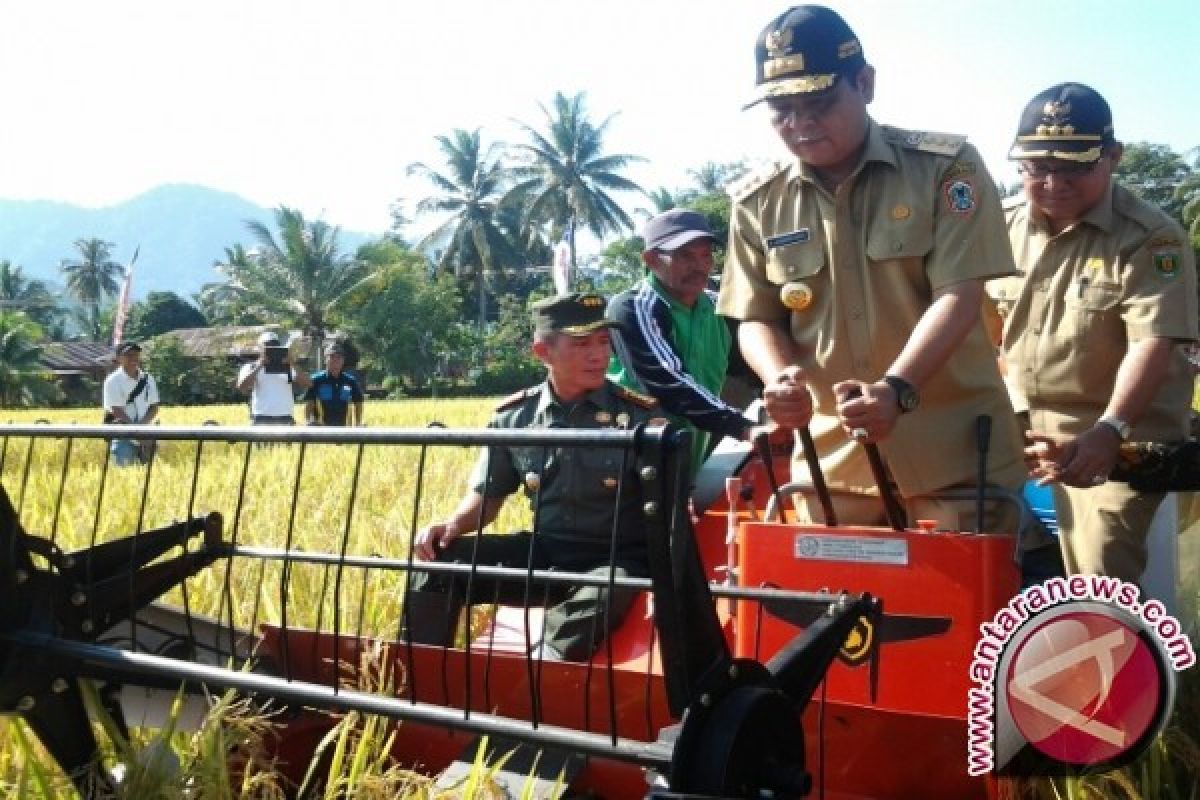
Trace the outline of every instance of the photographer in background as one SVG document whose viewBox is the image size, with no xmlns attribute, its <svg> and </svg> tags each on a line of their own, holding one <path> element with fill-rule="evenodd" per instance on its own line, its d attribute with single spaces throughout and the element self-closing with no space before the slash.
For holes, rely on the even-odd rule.
<svg viewBox="0 0 1200 800">
<path fill-rule="evenodd" d="M 306 421 L 308 425 L 337 426 L 361 426 L 363 422 L 363 404 L 364 396 L 360 385 L 356 378 L 345 371 L 347 357 L 346 346 L 339 342 L 332 342 L 325 347 L 326 369 L 315 373 L 311 377 L 311 384 L 304 394 Z"/>
<path fill-rule="evenodd" d="M 259 338 L 260 353 L 257 360 L 242 367 L 238 374 L 236 387 L 239 392 L 250 395 L 250 409 L 251 423 L 255 425 L 294 425 L 293 410 L 296 389 L 305 390 L 312 384 L 306 373 L 298 373 L 291 364 L 288 348 L 281 343 L 276 333 L 264 332 Z"/>
<path fill-rule="evenodd" d="M 150 424 L 156 418 L 160 402 L 157 387 L 153 377 L 140 369 L 141 346 L 135 342 L 125 342 L 117 348 L 117 368 L 106 378 L 103 387 L 104 424 Z M 116 439 L 109 445 L 116 466 L 127 466 L 139 460 L 146 461 L 152 456 L 153 442 L 147 442 L 145 447 L 132 440 Z"/>
</svg>

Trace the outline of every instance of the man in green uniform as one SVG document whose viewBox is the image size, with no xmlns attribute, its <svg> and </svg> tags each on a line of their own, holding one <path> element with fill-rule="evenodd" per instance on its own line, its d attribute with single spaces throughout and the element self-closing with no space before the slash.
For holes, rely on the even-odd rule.
<svg viewBox="0 0 1200 800">
<path fill-rule="evenodd" d="M 735 189 L 729 248 L 717 311 L 741 320 L 738 338 L 745 359 L 764 381 L 764 403 L 774 421 L 793 429 L 809 424 L 842 521 L 874 525 L 884 518 L 861 442 L 877 443 L 910 519 L 935 519 L 944 529 L 974 529 L 973 503 L 945 498 L 944 489 L 968 495 L 977 482 L 979 417 L 992 418 L 988 482 L 1016 493 L 1025 478 L 1019 431 L 979 314 L 985 279 L 1013 273 L 997 192 L 977 152 L 960 136 L 901 130 L 876 124 L 866 112 L 874 92 L 874 70 L 865 60 L 859 40 L 841 17 L 825 7 L 811 5 L 792 8 L 766 26 L 756 47 L 757 102 L 766 103 L 772 125 L 793 157 Z M 1014 531 L 1016 516 L 1007 504 L 994 504 L 984 525 L 989 531 Z M 808 471 L 797 460 L 794 477 L 803 481 Z"/>
<path fill-rule="evenodd" d="M 1180 346 L 1197 338 L 1196 268 L 1182 228 L 1158 207 L 1141 199 L 1112 179 L 1123 149 L 1115 137 L 1110 107 L 1094 89 L 1077 83 L 1063 83 L 1037 94 L 1024 110 L 1010 157 L 1020 162 L 1024 194 L 1005 203 L 1011 244 L 1020 270 L 1018 276 L 990 282 L 988 289 L 1004 321 L 1003 344 L 1009 375 L 1029 406 L 1036 474 L 1053 485 L 1064 565 L 1070 573 L 1106 574 L 1138 583 L 1147 562 L 1146 536 L 1164 493 L 1134 491 L 1125 483 L 1107 481 L 1123 441 L 1176 442 L 1186 438 L 1194 377 Z"/>
<path fill-rule="evenodd" d="M 470 562 L 476 552 L 479 564 L 609 574 L 610 541 L 616 530 L 616 576 L 647 576 L 646 548 L 638 479 L 631 458 L 622 476 L 622 452 L 604 448 L 555 448 L 511 445 L 490 447 L 482 453 L 469 480 L 470 489 L 451 516 L 420 531 L 415 542 L 416 554 L 422 560 Z M 540 301 L 534 305 L 534 354 L 548 367 L 547 381 L 512 395 L 499 405 L 489 427 L 499 429 L 575 428 L 609 429 L 631 428 L 655 416 L 656 402 L 605 379 L 611 349 L 603 296 L 575 293 Z M 548 657 L 583 661 L 626 613 L 635 595 L 628 591 L 613 592 L 611 616 L 604 625 L 608 592 L 599 587 L 579 586 L 558 593 L 544 620 L 543 653 Z M 451 643 L 465 592 L 465 579 L 446 574 L 416 573 L 412 578 L 406 627 L 415 641 Z M 535 507 L 535 530 L 508 535 L 481 534 L 482 529 L 496 518 L 506 497 L 522 489 Z M 473 585 L 476 599 L 489 603 L 498 587 L 502 602 L 523 603 L 524 584 L 495 583 L 477 578 Z"/>
</svg>

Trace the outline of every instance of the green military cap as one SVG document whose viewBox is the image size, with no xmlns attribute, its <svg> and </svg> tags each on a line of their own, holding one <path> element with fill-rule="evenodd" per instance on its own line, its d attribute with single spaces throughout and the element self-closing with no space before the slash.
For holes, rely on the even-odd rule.
<svg viewBox="0 0 1200 800">
<path fill-rule="evenodd" d="M 562 333 L 572 336 L 585 336 L 601 328 L 614 326 L 615 322 L 605 318 L 606 299 L 600 294 L 575 292 L 569 294 L 546 298 L 537 302 L 532 306 L 535 331 L 543 333 Z"/>
</svg>

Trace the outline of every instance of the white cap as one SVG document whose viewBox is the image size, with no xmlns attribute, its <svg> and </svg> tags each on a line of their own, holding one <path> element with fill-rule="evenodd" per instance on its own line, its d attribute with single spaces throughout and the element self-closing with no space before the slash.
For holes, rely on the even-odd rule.
<svg viewBox="0 0 1200 800">
<path fill-rule="evenodd" d="M 263 346 L 272 345 L 277 346 L 281 344 L 281 340 L 277 334 L 269 331 L 261 333 L 258 339 L 258 344 Z"/>
</svg>

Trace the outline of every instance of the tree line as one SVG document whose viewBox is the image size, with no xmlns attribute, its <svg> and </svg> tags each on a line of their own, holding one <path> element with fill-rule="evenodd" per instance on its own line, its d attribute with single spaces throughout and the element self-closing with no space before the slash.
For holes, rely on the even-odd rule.
<svg viewBox="0 0 1200 800">
<path fill-rule="evenodd" d="M 173 292 L 153 292 L 130 308 L 124 338 L 145 340 L 178 328 L 268 324 L 301 331 L 317 346 L 334 331 L 353 340 L 372 383 L 398 395 L 432 390 L 500 393 L 526 385 L 541 373 L 527 354 L 531 331 L 526 310 L 528 300 L 554 292 L 548 271 L 556 245 L 565 246 L 572 269 L 580 268 L 576 236 L 586 229 L 604 248 L 577 273 L 576 286 L 612 294 L 642 276 L 641 242 L 633 233 L 637 219 L 674 207 L 689 207 L 704 213 L 722 240 L 728 231 L 730 202 L 725 188 L 747 171 L 745 163 L 707 163 L 689 172 L 690 186 L 644 190 L 624 174 L 641 156 L 608 153 L 604 140 L 613 115 L 598 122 L 587 111 L 585 94 L 558 94 L 543 110 L 540 126 L 516 122 L 526 141 L 510 144 L 487 140 L 481 130 L 456 130 L 436 138 L 441 163 L 412 163 L 408 173 L 424 178 L 431 192 L 414 203 L 415 216 L 433 227 L 415 240 L 406 234 L 413 223 L 401 199 L 393 205 L 391 230 L 349 254 L 339 244 L 339 228 L 282 205 L 274 211 L 274 227 L 247 221 L 248 241 L 230 244 L 215 267 L 221 278 L 186 300 Z M 0 405 L 47 405 L 59 400 L 39 365 L 41 344 L 73 336 L 99 342 L 110 341 L 124 266 L 111 258 L 115 243 L 80 237 L 60 266 L 66 290 L 60 297 L 42 281 L 27 279 L 21 266 L 0 259 Z M 1128 145 L 1117 178 L 1166 209 L 1189 229 L 1194 249 L 1200 250 L 1200 173 L 1196 150 L 1184 157 L 1161 145 Z M 177 345 L 165 341 L 146 355 L 167 402 L 210 402 L 232 399 L 227 365 L 189 361 Z M 639 204 L 627 213 L 618 197 Z"/>
</svg>

